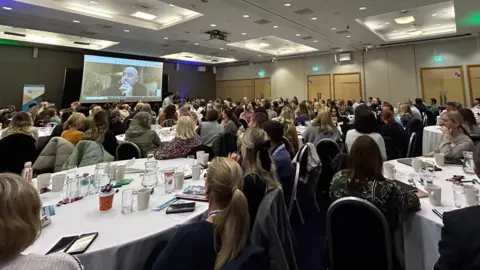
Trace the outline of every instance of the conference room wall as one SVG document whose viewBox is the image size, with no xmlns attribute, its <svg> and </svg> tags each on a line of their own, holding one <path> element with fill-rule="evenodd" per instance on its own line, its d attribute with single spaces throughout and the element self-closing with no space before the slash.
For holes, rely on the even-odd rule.
<svg viewBox="0 0 480 270">
<path fill-rule="evenodd" d="M 33 60 L 33 47 L 15 46 L 0 45 L 0 107 L 11 104 L 20 109 L 22 102 L 24 84 L 44 84 L 46 90 L 44 96 L 44 100 L 50 100 L 58 104 L 62 104 L 64 76 L 66 67 L 79 69 L 83 68 L 83 53 L 66 49 L 53 49 L 39 48 L 38 58 Z M 174 63 L 164 63 L 164 73 L 169 75 L 169 91 L 178 91 L 183 94 L 187 93 L 192 97 L 204 97 L 212 100 L 216 95 L 216 76 L 213 74 L 211 66 L 207 68 L 207 72 L 198 72 L 196 66 L 186 65 L 180 65 L 180 69 L 176 71 Z M 122 55 L 122 57 L 136 57 Z"/>
</svg>

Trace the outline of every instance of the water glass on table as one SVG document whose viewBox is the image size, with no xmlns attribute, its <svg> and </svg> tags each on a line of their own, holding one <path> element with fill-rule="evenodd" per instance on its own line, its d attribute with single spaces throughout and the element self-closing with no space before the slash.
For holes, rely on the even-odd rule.
<svg viewBox="0 0 480 270">
<path fill-rule="evenodd" d="M 66 198 L 72 199 L 76 198 L 79 194 L 78 180 L 77 177 L 76 166 L 68 166 L 67 176 L 66 183 Z"/>
<path fill-rule="evenodd" d="M 131 189 L 126 189 L 122 191 L 122 211 L 121 209 L 122 214 L 130 214 L 133 210 L 133 206 L 134 196 L 135 192 L 133 188 L 129 188 Z"/>
<path fill-rule="evenodd" d="M 175 168 L 168 168 L 163 170 L 163 177 L 165 185 L 165 193 L 168 194 L 174 192 L 174 180 Z"/>
<path fill-rule="evenodd" d="M 154 161 L 149 161 L 145 162 L 145 169 L 141 185 L 148 188 L 152 188 L 156 186 L 158 182 L 157 167 L 157 163 L 154 159 Z"/>
<path fill-rule="evenodd" d="M 454 203 L 455 207 L 460 208 L 464 207 L 466 205 L 465 194 L 465 190 L 463 185 L 459 184 L 453 184 L 452 188 L 453 190 Z"/>
<path fill-rule="evenodd" d="M 95 166 L 94 178 L 89 187 L 89 194 L 91 195 L 98 194 L 100 190 L 100 187 L 103 186 L 107 185 L 110 181 L 110 174 L 109 167 L 107 163 L 100 163 Z"/>
<path fill-rule="evenodd" d="M 473 159 L 473 152 L 465 151 L 463 151 L 463 169 L 465 173 L 470 174 L 474 174 L 474 169 L 473 171 L 474 166 Z"/>
</svg>

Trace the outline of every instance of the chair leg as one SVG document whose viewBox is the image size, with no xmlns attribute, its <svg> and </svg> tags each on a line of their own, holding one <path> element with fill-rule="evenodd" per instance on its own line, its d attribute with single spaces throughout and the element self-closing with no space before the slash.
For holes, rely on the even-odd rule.
<svg viewBox="0 0 480 270">
<path fill-rule="evenodd" d="M 297 209 L 297 210 L 299 214 L 300 220 L 302 225 L 305 225 L 305 223 L 300 207 L 298 201 L 295 201 L 295 202 Z"/>
<path fill-rule="evenodd" d="M 315 191 L 311 192 L 313 193 L 314 204 L 317 210 L 317 212 L 320 212 L 320 210 L 317 199 L 316 193 Z"/>
</svg>

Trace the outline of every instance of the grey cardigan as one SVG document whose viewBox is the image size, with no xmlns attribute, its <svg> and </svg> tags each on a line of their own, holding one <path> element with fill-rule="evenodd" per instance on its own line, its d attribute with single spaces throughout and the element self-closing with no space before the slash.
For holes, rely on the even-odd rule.
<svg viewBox="0 0 480 270">
<path fill-rule="evenodd" d="M 27 269 L 44 270 L 82 270 L 83 267 L 77 258 L 62 252 L 58 252 L 50 255 L 36 255 L 32 254 L 26 255 L 19 255 L 12 260 L 5 262 L 0 262 L 0 269 L 5 270 L 23 270 Z"/>
<path fill-rule="evenodd" d="M 462 133 L 453 139 L 451 136 L 443 136 L 438 148 L 434 152 L 441 153 L 445 155 L 445 159 L 455 160 L 456 159 L 463 159 L 463 151 L 473 151 L 474 147 L 474 144 L 470 137 Z"/>
<path fill-rule="evenodd" d="M 212 147 L 213 143 L 218 136 L 224 132 L 224 130 L 223 126 L 216 121 L 210 121 L 208 122 L 202 122 L 200 128 L 200 135 L 202 144 L 207 146 Z"/>
<path fill-rule="evenodd" d="M 302 136 L 303 138 L 304 143 L 310 142 L 310 143 L 314 144 L 320 140 L 326 138 L 327 138 L 331 139 L 335 141 L 341 146 L 342 141 L 341 139 L 341 135 L 339 131 L 335 126 L 332 131 L 332 132 L 328 133 L 319 131 L 319 127 L 313 124 L 312 124 L 308 126 L 308 127 L 304 132 Z"/>
</svg>

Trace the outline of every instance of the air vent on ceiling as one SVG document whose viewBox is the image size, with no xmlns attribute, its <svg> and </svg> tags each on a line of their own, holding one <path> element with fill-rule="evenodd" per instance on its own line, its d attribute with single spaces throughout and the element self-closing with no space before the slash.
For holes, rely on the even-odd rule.
<svg viewBox="0 0 480 270">
<path fill-rule="evenodd" d="M 9 35 L 21 37 L 27 37 L 25 36 L 27 35 L 18 33 L 12 32 L 4 32 L 5 35 Z"/>
<path fill-rule="evenodd" d="M 306 36 L 301 39 L 305 40 L 309 40 L 314 38 L 311 36 Z"/>
<path fill-rule="evenodd" d="M 271 23 L 272 22 L 265 19 L 259 19 L 261 20 L 253 21 L 253 22 L 258 24 L 263 25 Z"/>
<path fill-rule="evenodd" d="M 83 42 L 76 41 L 72 43 L 75 43 L 73 44 L 82 45 L 89 46 L 90 44 L 91 43 Z"/>
<path fill-rule="evenodd" d="M 104 29 L 110 29 L 113 27 L 110 25 L 100 24 L 96 24 L 96 26 Z"/>
<path fill-rule="evenodd" d="M 149 9 L 152 7 L 147 4 L 138 4 L 140 3 L 133 5 L 133 7 L 144 9 Z"/>
<path fill-rule="evenodd" d="M 82 31 L 80 32 L 81 36 L 91 36 L 96 35 L 96 33 L 91 31 Z"/>
<path fill-rule="evenodd" d="M 350 33 L 348 30 L 342 30 L 335 32 L 339 35 L 351 34 Z"/>
<path fill-rule="evenodd" d="M 314 11 L 308 8 L 304 8 L 304 9 L 295 10 L 294 12 L 297 14 L 304 16 L 303 15 L 313 14 L 314 12 Z"/>
</svg>

